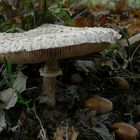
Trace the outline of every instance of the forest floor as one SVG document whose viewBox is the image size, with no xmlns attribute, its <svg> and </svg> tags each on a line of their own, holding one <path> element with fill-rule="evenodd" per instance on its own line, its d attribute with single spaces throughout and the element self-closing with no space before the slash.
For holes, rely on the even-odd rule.
<svg viewBox="0 0 140 140">
<path fill-rule="evenodd" d="M 30 102 L 25 105 L 21 102 L 17 102 L 14 107 L 9 107 L 9 109 L 5 109 L 5 105 L 1 100 L 0 105 L 0 139 L 5 140 L 83 140 L 136 140 L 140 139 L 139 135 L 140 129 L 140 71 L 140 8 L 129 7 L 128 4 L 123 1 L 116 3 L 115 8 L 108 8 L 100 3 L 93 6 L 88 6 L 82 3 L 75 4 L 67 6 L 67 3 L 63 3 L 63 7 L 66 7 L 71 15 L 72 21 L 68 21 L 62 24 L 79 27 L 89 26 L 88 27 L 100 26 L 112 28 L 120 33 L 123 39 L 119 44 L 114 44 L 104 51 L 100 53 L 90 55 L 77 58 L 64 59 L 59 62 L 63 72 L 63 75 L 57 77 L 56 81 L 56 103 L 55 107 L 50 107 L 44 104 L 40 104 L 36 99 L 41 94 L 41 78 L 38 71 L 42 64 L 23 65 L 21 66 L 13 65 L 12 68 L 14 72 L 17 68 L 22 67 L 22 72 L 29 77 L 26 82 L 26 90 L 21 93 L 23 99 Z M 8 86 L 2 82 L 4 82 L 2 68 L 1 71 L 1 77 L 0 88 L 2 92 Z M 9 25 L 0 26 L 1 31 L 9 30 Z M 1 20 L 6 18 L 1 14 Z M 58 18 L 68 18 L 63 15 Z M 14 14 L 9 18 L 16 20 L 18 20 L 13 18 Z M 22 28 L 26 30 L 27 25 Z M 17 32 L 17 27 L 13 29 Z M 136 35 L 138 35 L 139 39 L 136 39 Z M 54 23 L 58 22 L 56 19 Z"/>
</svg>

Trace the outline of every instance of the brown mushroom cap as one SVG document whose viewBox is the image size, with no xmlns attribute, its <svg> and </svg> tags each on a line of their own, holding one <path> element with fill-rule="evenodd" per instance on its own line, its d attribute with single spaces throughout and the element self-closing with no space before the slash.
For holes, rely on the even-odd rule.
<svg viewBox="0 0 140 140">
<path fill-rule="evenodd" d="M 113 109 L 113 103 L 109 100 L 103 97 L 97 96 L 96 96 L 86 99 L 84 103 L 86 108 L 89 108 L 97 111 L 97 113 L 108 113 L 112 111 Z"/>
<path fill-rule="evenodd" d="M 26 32 L 20 33 L 0 33 L 0 62 L 3 62 L 4 58 L 5 57 L 6 57 L 11 60 L 12 63 L 37 63 L 51 59 L 51 58 L 56 59 L 66 58 L 71 57 L 80 56 L 96 52 L 99 52 L 105 49 L 111 43 L 115 43 L 116 40 L 120 39 L 121 36 L 115 31 L 111 29 L 107 28 L 97 27 L 91 28 L 83 27 L 85 28 L 70 27 L 59 25 L 46 24 L 37 28 Z"/>
<path fill-rule="evenodd" d="M 137 140 L 137 138 L 139 134 L 138 130 L 136 128 L 129 124 L 122 122 L 118 123 L 114 123 L 112 126 L 113 129 L 115 129 L 115 133 L 116 137 L 120 140 Z"/>
</svg>

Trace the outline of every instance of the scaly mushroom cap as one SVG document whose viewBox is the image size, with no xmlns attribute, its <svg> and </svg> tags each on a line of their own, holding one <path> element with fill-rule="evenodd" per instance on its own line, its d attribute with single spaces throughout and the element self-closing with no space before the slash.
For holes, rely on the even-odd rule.
<svg viewBox="0 0 140 140">
<path fill-rule="evenodd" d="M 116 40 L 120 39 L 121 36 L 115 31 L 111 29 L 107 28 L 98 27 L 90 28 L 86 27 L 82 28 L 74 27 L 70 27 L 59 25 L 48 24 L 44 24 L 44 25 L 32 30 L 26 32 L 20 33 L 0 33 L 0 62 L 3 62 L 4 58 L 4 57 L 8 57 L 11 61 L 13 63 L 36 63 L 48 60 L 52 58 L 58 59 L 84 55 L 104 50 L 110 43 L 115 43 Z"/>
</svg>

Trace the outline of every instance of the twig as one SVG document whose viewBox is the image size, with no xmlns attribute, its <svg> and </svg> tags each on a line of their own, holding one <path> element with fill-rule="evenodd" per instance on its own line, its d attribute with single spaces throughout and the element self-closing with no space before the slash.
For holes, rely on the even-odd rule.
<svg viewBox="0 0 140 140">
<path fill-rule="evenodd" d="M 36 110 L 35 101 L 33 104 L 33 111 L 35 115 L 35 116 L 39 123 L 42 131 L 42 133 L 40 133 L 42 137 L 43 140 L 48 140 L 48 138 L 47 138 L 45 130 L 39 117 L 36 112 Z"/>
</svg>

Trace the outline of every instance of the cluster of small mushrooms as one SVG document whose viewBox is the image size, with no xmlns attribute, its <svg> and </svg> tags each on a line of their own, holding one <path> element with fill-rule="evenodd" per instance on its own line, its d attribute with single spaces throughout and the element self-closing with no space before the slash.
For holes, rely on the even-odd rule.
<svg viewBox="0 0 140 140">
<path fill-rule="evenodd" d="M 9 59 L 12 63 L 17 64 L 36 63 L 45 62 L 45 65 L 39 70 L 40 74 L 43 78 L 42 93 L 40 97 L 40 101 L 49 104 L 47 105 L 55 106 L 55 81 L 57 76 L 62 74 L 61 68 L 60 68 L 57 60 L 71 57 L 80 56 L 86 55 L 92 53 L 99 52 L 107 48 L 109 44 L 114 43 L 122 37 L 117 32 L 112 29 L 108 28 L 96 27 L 91 28 L 85 27 L 80 28 L 78 27 L 71 27 L 59 25 L 45 24 L 37 28 L 26 32 L 20 33 L 0 33 L 0 62 L 3 62 L 5 58 Z"/>
</svg>

